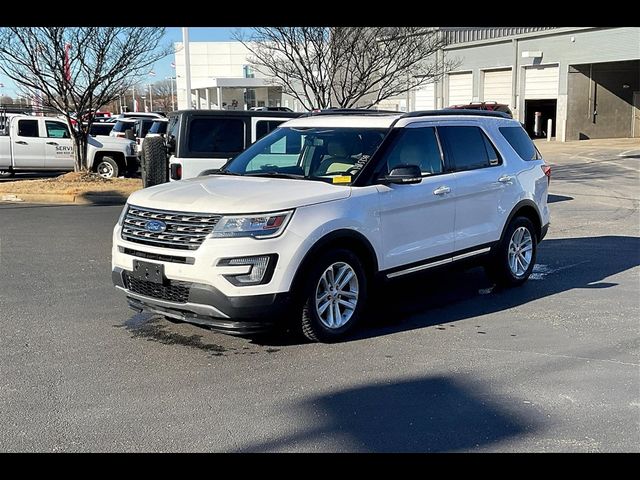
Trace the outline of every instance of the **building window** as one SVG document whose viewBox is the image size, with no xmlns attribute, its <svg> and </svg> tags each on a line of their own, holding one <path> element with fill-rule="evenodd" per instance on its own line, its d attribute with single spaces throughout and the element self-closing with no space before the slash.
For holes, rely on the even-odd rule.
<svg viewBox="0 0 640 480">
<path fill-rule="evenodd" d="M 244 78 L 255 78 L 255 74 L 253 68 L 249 65 L 244 65 L 243 68 L 243 72 Z"/>
</svg>

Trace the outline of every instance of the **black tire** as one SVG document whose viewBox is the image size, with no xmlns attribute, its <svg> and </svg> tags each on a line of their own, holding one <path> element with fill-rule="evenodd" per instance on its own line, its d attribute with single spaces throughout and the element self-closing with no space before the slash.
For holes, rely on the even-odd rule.
<svg viewBox="0 0 640 480">
<path fill-rule="evenodd" d="M 144 139 L 141 156 L 141 174 L 144 188 L 168 182 L 168 172 L 166 150 L 163 137 L 151 137 Z"/>
<path fill-rule="evenodd" d="M 101 176 L 105 178 L 117 178 L 119 175 L 119 167 L 117 163 L 113 158 L 108 156 L 104 156 L 97 161 L 94 168 L 96 173 Z"/>
<path fill-rule="evenodd" d="M 495 249 L 485 269 L 490 279 L 496 283 L 496 285 L 503 287 L 512 287 L 521 285 L 526 282 L 530 275 L 536 262 L 537 246 L 537 239 L 535 227 L 531 221 L 525 217 L 516 217 L 510 223 L 505 232 L 503 237 L 498 245 Z M 509 249 L 512 237 L 515 231 L 522 227 L 526 228 L 530 236 L 532 249 L 530 262 L 527 269 L 523 272 L 517 275 L 512 270 L 509 264 Z"/>
<path fill-rule="evenodd" d="M 314 263 L 305 275 L 305 283 L 302 291 L 303 303 L 300 322 L 300 330 L 303 336 L 312 341 L 329 343 L 342 340 L 350 333 L 358 322 L 365 305 L 367 297 L 368 280 L 360 259 L 351 251 L 344 249 L 334 249 L 321 254 L 319 259 Z M 316 305 L 316 292 L 319 286 L 320 280 L 326 270 L 335 263 L 343 263 L 348 265 L 356 275 L 358 292 L 355 306 L 348 320 L 342 326 L 335 328 L 329 328 L 320 317 Z"/>
</svg>

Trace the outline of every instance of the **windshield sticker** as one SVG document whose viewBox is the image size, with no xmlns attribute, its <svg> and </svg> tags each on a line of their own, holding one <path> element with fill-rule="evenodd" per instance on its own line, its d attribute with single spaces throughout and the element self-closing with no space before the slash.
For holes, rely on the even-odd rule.
<svg viewBox="0 0 640 480">
<path fill-rule="evenodd" d="M 336 184 L 337 182 L 338 184 L 345 183 L 350 183 L 351 181 L 351 176 L 347 175 L 348 176 L 338 176 L 332 177 L 332 183 Z"/>
</svg>

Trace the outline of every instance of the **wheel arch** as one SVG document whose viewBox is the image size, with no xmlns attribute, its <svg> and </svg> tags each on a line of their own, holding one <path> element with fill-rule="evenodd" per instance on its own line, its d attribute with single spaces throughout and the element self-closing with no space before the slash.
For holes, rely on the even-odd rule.
<svg viewBox="0 0 640 480">
<path fill-rule="evenodd" d="M 354 252 L 362 262 L 363 266 L 368 277 L 371 278 L 378 272 L 378 260 L 374 249 L 370 241 L 362 234 L 354 230 L 348 229 L 339 229 L 325 235 L 315 242 L 311 248 L 307 251 L 299 265 L 293 278 L 291 285 L 292 291 L 298 291 L 301 281 L 304 277 L 305 272 L 309 269 L 319 254 L 329 249 L 338 248 L 345 248 Z"/>
<path fill-rule="evenodd" d="M 538 243 L 542 237 L 542 218 L 536 203 L 529 199 L 524 199 L 516 204 L 507 218 L 502 230 L 500 238 L 502 240 L 507 229 L 512 220 L 518 216 L 522 216 L 528 218 L 534 224 L 536 237 Z"/>
</svg>

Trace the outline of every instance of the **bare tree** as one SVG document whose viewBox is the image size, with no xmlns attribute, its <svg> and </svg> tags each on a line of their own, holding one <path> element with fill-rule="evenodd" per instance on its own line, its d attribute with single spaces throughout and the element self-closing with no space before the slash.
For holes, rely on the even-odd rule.
<svg viewBox="0 0 640 480">
<path fill-rule="evenodd" d="M 93 112 L 116 98 L 141 77 L 148 73 L 153 63 L 171 53 L 170 45 L 161 46 L 160 42 L 165 32 L 164 28 L 144 27 L 6 27 L 0 29 L 0 71 L 15 82 L 22 93 L 65 117 L 71 126 L 74 111 L 78 116 L 77 128 L 71 128 L 75 146 L 76 171 L 87 170 L 87 150 L 88 134 L 94 119 Z"/>
<path fill-rule="evenodd" d="M 172 84 L 173 80 L 165 79 L 167 80 L 161 80 L 152 84 L 151 87 L 153 96 L 154 108 L 161 111 L 171 111 L 174 104 L 175 106 L 175 101 L 172 101 L 173 97 L 173 88 Z"/>
<path fill-rule="evenodd" d="M 450 60 L 436 62 L 436 52 L 445 46 L 445 39 L 436 28 L 421 27 L 254 27 L 248 36 L 241 31 L 235 32 L 234 37 L 243 43 L 252 54 L 250 61 L 255 69 L 283 87 L 283 92 L 297 98 L 307 110 L 335 105 L 345 108 L 357 106 L 368 108 L 388 98 L 396 96 L 437 79 L 455 63 Z"/>
</svg>

